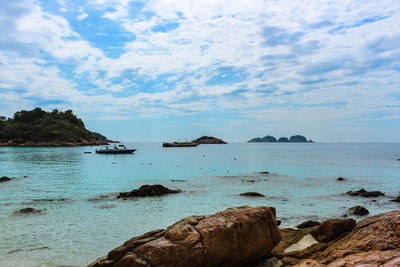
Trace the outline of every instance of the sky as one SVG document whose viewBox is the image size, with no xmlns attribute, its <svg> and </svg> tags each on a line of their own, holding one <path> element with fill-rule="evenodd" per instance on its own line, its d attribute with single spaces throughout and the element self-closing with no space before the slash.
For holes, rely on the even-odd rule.
<svg viewBox="0 0 400 267">
<path fill-rule="evenodd" d="M 166 0 L 133 1 L 129 0 L 0 0 L 0 115 L 11 117 L 16 111 L 40 107 L 49 111 L 56 108 L 62 110 L 72 109 L 85 123 L 88 129 L 101 133 L 112 139 L 127 141 L 179 141 L 190 140 L 203 135 L 211 135 L 229 141 L 240 142 L 270 134 L 277 137 L 301 134 L 318 142 L 398 142 L 400 134 L 400 0 L 368 0 L 316 1 L 294 0 L 265 1 L 251 0 L 200 0 L 196 1 Z"/>
</svg>

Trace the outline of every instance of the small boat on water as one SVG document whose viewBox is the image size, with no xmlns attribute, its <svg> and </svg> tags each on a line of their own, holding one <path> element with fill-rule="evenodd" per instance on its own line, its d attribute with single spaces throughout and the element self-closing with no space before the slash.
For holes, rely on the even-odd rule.
<svg viewBox="0 0 400 267">
<path fill-rule="evenodd" d="M 115 144 L 113 148 L 109 148 L 108 146 L 104 148 L 100 149 L 96 149 L 96 153 L 101 154 L 131 154 L 137 150 L 135 149 L 128 149 L 123 145 L 119 145 L 118 148 Z"/>
<path fill-rule="evenodd" d="M 176 142 L 170 143 L 164 142 L 163 145 L 163 147 L 195 147 L 199 145 L 197 143 L 189 142 Z"/>
</svg>

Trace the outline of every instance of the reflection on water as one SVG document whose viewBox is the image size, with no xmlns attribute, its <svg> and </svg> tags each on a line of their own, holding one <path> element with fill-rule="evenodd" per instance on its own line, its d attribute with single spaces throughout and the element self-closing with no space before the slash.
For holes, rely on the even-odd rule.
<svg viewBox="0 0 400 267">
<path fill-rule="evenodd" d="M 132 155 L 99 155 L 94 153 L 95 147 L 57 148 L 0 148 L 0 176 L 18 177 L 29 176 L 0 184 L 0 266 L 30 266 L 83 265 L 96 258 L 105 254 L 131 237 L 158 228 L 163 228 L 184 217 L 195 214 L 210 214 L 233 206 L 248 205 L 270 205 L 277 208 L 277 215 L 283 226 L 294 225 L 307 219 L 321 220 L 331 217 L 340 217 L 350 206 L 364 205 L 372 214 L 398 208 L 398 203 L 390 202 L 390 197 L 397 195 L 400 182 L 399 144 L 249 144 L 201 145 L 195 148 L 175 149 L 163 149 L 160 144 L 129 144 L 139 149 Z M 155 184 L 160 183 L 172 189 L 182 189 L 182 193 L 167 196 L 126 200 L 115 199 L 115 192 L 131 190 L 145 184 Z M 344 191 L 357 190 L 362 187 L 368 190 L 379 190 L 390 196 L 377 198 L 375 203 L 368 199 L 343 196 Z M 43 210 L 43 214 L 15 216 L 13 212 L 27 206 Z M 255 198 L 239 196 L 243 192 L 260 192 L 265 198 Z M 346 181 L 341 182 L 335 181 L 338 176 L 346 177 Z M 93 154 L 84 154 L 89 150 Z"/>
</svg>

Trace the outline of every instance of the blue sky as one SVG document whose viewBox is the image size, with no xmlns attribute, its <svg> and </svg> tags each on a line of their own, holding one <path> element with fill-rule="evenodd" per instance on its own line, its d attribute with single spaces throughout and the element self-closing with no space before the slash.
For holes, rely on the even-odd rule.
<svg viewBox="0 0 400 267">
<path fill-rule="evenodd" d="M 254 137 L 270 134 L 277 137 L 301 134 L 319 142 L 398 142 L 400 133 L 400 4 L 399 0 L 377 1 L 306 1 L 298 0 L 262 1 L 254 0 L 206 1 L 151 0 L 147 1 L 107 0 L 70 1 L 66 0 L 0 0 L 0 115 L 10 116 L 20 109 L 30 109 L 39 106 L 47 110 L 57 109 L 71 109 L 84 120 L 89 129 L 123 141 L 166 141 L 191 139 L 206 134 L 232 141 L 246 141 Z"/>
</svg>

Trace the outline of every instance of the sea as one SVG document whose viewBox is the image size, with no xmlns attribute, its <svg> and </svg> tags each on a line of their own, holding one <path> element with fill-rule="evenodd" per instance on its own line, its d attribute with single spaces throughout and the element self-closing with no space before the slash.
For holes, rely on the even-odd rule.
<svg viewBox="0 0 400 267">
<path fill-rule="evenodd" d="M 187 148 L 162 148 L 161 143 L 125 143 L 126 147 L 138 149 L 134 154 L 122 155 L 95 154 L 96 147 L 30 148 L 0 147 L 0 176 L 17 177 L 11 181 L 0 183 L 0 266 L 84 266 L 131 238 L 149 231 L 166 227 L 187 216 L 194 215 L 207 215 L 236 206 L 275 206 L 282 227 L 292 227 L 308 219 L 323 221 L 329 218 L 339 218 L 346 214 L 347 209 L 356 205 L 364 206 L 372 215 L 400 208 L 400 204 L 389 201 L 400 193 L 400 144 L 378 143 L 232 143 L 224 145 L 203 145 Z M 124 200 L 114 198 L 117 192 L 130 191 L 146 184 L 161 184 L 171 189 L 181 189 L 182 193 L 156 197 L 149 197 Z M 344 195 L 346 191 L 362 189 L 382 191 L 386 196 L 371 199 Z M 21 215 L 15 212 L 26 207 L 41 209 L 42 213 Z M 266 197 L 249 197 L 239 196 L 245 192 L 260 192 Z M 342 177 L 347 180 L 338 182 L 337 177 Z"/>
</svg>

